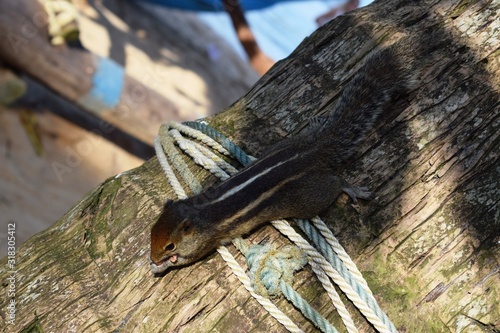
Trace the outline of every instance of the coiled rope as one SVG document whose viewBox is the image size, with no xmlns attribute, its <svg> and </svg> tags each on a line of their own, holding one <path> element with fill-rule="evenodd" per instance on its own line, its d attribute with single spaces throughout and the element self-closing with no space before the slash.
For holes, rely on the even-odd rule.
<svg viewBox="0 0 500 333">
<path fill-rule="evenodd" d="M 371 324 L 380 332 L 398 332 L 391 321 L 378 305 L 363 277 L 341 245 L 321 219 L 317 217 L 310 222 L 296 219 L 297 224 L 320 250 L 321 254 L 296 232 L 287 221 L 272 221 L 273 226 L 289 238 L 306 254 L 310 265 L 325 289 L 341 317 L 348 332 L 358 332 L 348 312 L 330 280 L 330 277 L 354 304 Z M 199 193 L 202 189 L 200 184 L 189 170 L 175 146 L 175 143 L 198 164 L 211 172 L 223 181 L 237 172 L 235 168 L 198 142 L 200 142 L 223 155 L 232 156 L 243 165 L 247 165 L 254 160 L 223 135 L 207 125 L 199 122 L 189 122 L 182 124 L 171 122 L 161 126 L 158 136 L 155 141 L 155 149 L 161 165 L 170 183 L 179 199 L 187 197 L 170 164 L 177 170 L 193 193 Z M 294 291 L 286 280 L 289 278 L 277 278 L 289 274 L 286 269 L 297 270 L 292 258 L 292 264 L 285 263 L 271 256 L 275 268 L 266 269 L 265 274 L 257 274 L 257 278 L 269 279 L 265 289 L 277 288 L 319 328 L 324 332 L 338 332 L 325 319 Z M 226 247 L 221 246 L 217 250 L 249 292 L 267 311 L 291 332 L 303 332 L 270 301 L 256 292 L 244 270 L 235 260 Z M 243 239 L 239 238 L 232 242 L 247 258 L 251 273 L 257 271 L 264 272 L 263 268 L 253 268 L 254 262 L 253 258 L 261 256 L 253 253 L 264 249 L 254 247 L 250 250 Z M 199 141 L 192 141 L 184 138 L 183 134 Z M 254 267 L 267 265 L 266 261 L 256 260 L 263 263 Z M 313 228 L 312 223 L 317 229 Z"/>
</svg>

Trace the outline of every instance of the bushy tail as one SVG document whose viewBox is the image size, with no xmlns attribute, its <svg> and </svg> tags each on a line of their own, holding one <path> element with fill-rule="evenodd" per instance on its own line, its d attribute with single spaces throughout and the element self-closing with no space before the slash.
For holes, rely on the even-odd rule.
<svg viewBox="0 0 500 333">
<path fill-rule="evenodd" d="M 394 102 L 396 97 L 405 93 L 414 85 L 414 68 L 410 52 L 398 43 L 382 50 L 371 53 L 363 65 L 344 89 L 334 109 L 327 117 L 323 124 L 321 132 L 321 141 L 325 140 L 323 144 L 328 145 L 328 151 L 335 155 L 333 160 L 342 164 L 353 156 L 359 144 L 365 140 L 367 134 L 373 127 L 379 116 L 391 107 L 391 102 Z"/>
</svg>

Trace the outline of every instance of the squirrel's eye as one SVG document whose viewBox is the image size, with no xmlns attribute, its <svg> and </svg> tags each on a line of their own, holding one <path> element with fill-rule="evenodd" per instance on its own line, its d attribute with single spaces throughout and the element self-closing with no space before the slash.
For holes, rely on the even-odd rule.
<svg viewBox="0 0 500 333">
<path fill-rule="evenodd" d="M 165 251 L 171 251 L 175 249 L 175 245 L 172 243 L 169 244 L 165 246 Z"/>
</svg>

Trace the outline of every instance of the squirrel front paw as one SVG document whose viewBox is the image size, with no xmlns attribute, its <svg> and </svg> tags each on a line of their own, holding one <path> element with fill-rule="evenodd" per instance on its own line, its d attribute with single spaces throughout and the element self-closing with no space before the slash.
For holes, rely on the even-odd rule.
<svg viewBox="0 0 500 333">
<path fill-rule="evenodd" d="M 359 203 L 357 199 L 370 200 L 374 199 L 374 196 L 372 192 L 366 187 L 362 187 L 349 184 L 347 184 L 341 189 L 350 197 L 354 204 L 355 204 Z"/>
</svg>

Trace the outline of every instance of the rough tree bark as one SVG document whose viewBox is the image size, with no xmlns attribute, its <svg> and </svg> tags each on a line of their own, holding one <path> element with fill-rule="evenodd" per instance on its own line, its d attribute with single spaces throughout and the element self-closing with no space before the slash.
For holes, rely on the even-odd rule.
<svg viewBox="0 0 500 333">
<path fill-rule="evenodd" d="M 338 204 L 326 217 L 334 231 L 359 265 L 381 305 L 401 332 L 497 332 L 500 328 L 500 271 L 499 172 L 499 83 L 500 73 L 498 28 L 500 4 L 494 1 L 421 1 L 387 0 L 337 18 L 306 39 L 291 56 L 275 65 L 245 97 L 209 121 L 254 155 L 272 142 L 300 131 L 312 115 L 327 113 L 368 51 L 404 35 L 418 36 L 432 31 L 443 40 L 438 57 L 425 68 L 418 87 L 384 119 L 363 145 L 354 164 L 347 167 L 344 176 L 354 183 L 369 185 L 377 195 L 374 201 L 362 205 L 358 213 L 341 197 Z M 2 325 L 14 333 L 30 327 L 32 332 L 226 332 L 238 330 L 242 332 L 284 332 L 283 328 L 250 297 L 217 255 L 188 267 L 172 271 L 161 278 L 153 277 L 148 268 L 149 229 L 159 212 L 163 200 L 174 196 L 154 158 L 141 167 L 108 180 L 89 194 L 50 229 L 34 237 L 18 250 L 12 269 L 4 258 L 0 265 Z M 295 287 L 338 327 L 343 327 L 326 297 L 307 269 L 296 275 Z M 268 226 L 250 236 L 255 242 L 267 237 L 278 244 L 287 242 Z M 315 330 L 282 299 L 278 303 L 307 331 Z M 8 293 L 13 286 L 15 293 L 16 308 L 14 326 L 5 312 L 10 300 Z M 362 333 L 373 329 L 356 313 Z M 204 171 L 197 169 L 199 179 L 210 180 Z M 10 270 L 15 270 L 15 285 L 9 282 Z"/>
</svg>

